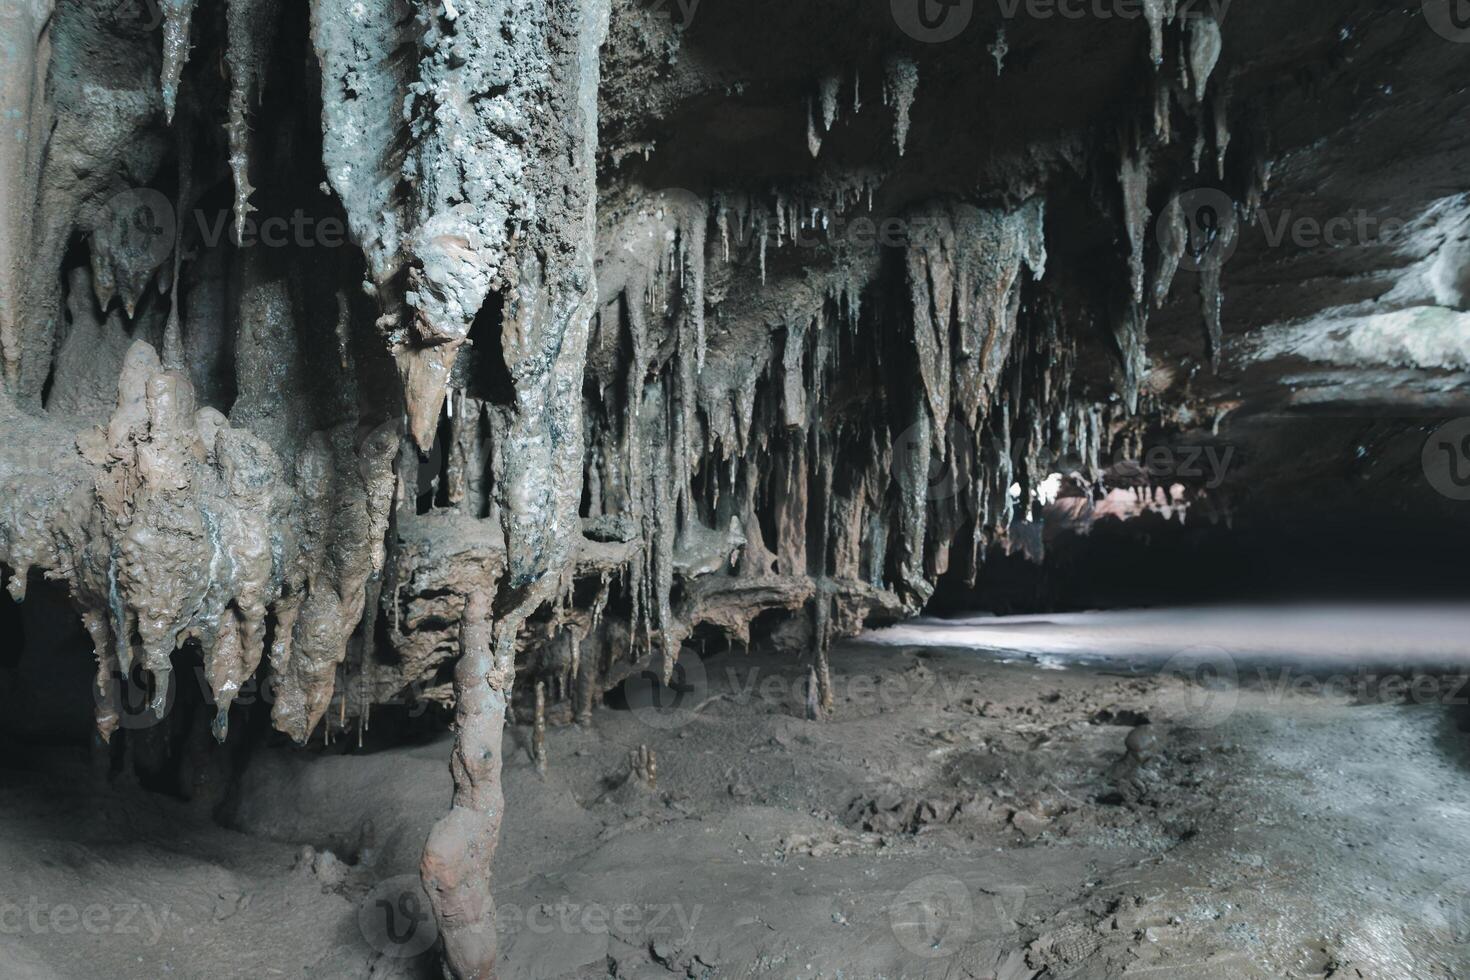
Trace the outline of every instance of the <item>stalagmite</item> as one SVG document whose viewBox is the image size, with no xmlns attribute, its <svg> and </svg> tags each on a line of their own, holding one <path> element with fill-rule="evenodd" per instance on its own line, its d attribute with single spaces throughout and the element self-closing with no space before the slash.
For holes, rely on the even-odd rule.
<svg viewBox="0 0 1470 980">
<path fill-rule="evenodd" d="M 629 758 L 631 775 L 648 789 L 653 790 L 657 788 L 657 762 L 656 753 L 645 744 L 641 744 L 637 749 L 631 750 Z"/>
<path fill-rule="evenodd" d="M 544 775 L 547 768 L 547 760 L 545 739 L 546 735 L 546 697 L 545 682 L 538 680 L 535 685 L 535 708 L 533 734 L 533 755 L 538 771 Z"/>
<path fill-rule="evenodd" d="M 455 980 L 484 980 L 494 975 L 497 941 L 490 884 L 491 862 L 503 819 L 504 797 L 501 782 L 501 752 L 506 706 L 513 677 L 513 663 L 493 650 L 489 583 L 484 583 L 467 597 L 462 619 L 460 655 L 455 671 L 455 748 L 451 765 L 455 788 L 451 811 L 433 827 L 422 857 L 421 875 L 443 939 L 446 967 Z"/>
</svg>

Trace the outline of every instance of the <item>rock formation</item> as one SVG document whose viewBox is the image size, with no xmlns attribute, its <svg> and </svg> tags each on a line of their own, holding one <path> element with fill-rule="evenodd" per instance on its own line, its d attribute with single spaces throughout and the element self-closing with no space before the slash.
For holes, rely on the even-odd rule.
<svg viewBox="0 0 1470 980">
<path fill-rule="evenodd" d="M 1216 439 L 1232 415 L 1396 401 L 1404 414 L 1460 407 L 1469 348 L 1466 152 L 1464 50 L 1414 18 L 1370 5 L 1143 3 L 1142 16 L 1092 24 L 981 12 L 952 40 L 916 39 L 884 3 L 653 4 L 624 0 L 230 0 L 224 3 L 7 0 L 3 15 L 0 259 L 0 563 L 17 601 L 37 575 L 64 585 L 96 648 L 98 732 L 118 733 L 120 684 L 143 685 L 160 714 L 177 663 L 202 663 L 225 740 L 239 690 L 268 677 L 274 727 L 301 743 L 369 726 L 372 709 L 414 685 L 456 708 L 455 801 L 425 849 L 422 871 L 454 977 L 490 977 L 495 955 L 489 868 L 500 824 L 499 749 L 514 688 L 536 690 L 586 723 L 602 694 L 645 667 L 670 677 L 700 644 L 776 643 L 811 661 L 819 711 L 833 710 L 826 658 L 831 639 L 921 611 L 941 581 L 973 582 L 991 552 L 1030 549 L 1058 494 L 1098 503 L 1123 485 L 1148 509 L 1170 512 L 1208 493 L 1223 514 L 1230 490 L 1175 474 L 1118 475 L 1147 445 L 1201 431 Z M 1279 238 L 1275 229 L 1362 213 L 1345 242 Z M 1352 147 L 1393 141 L 1427 180 L 1400 181 L 1402 166 Z"/>
</svg>

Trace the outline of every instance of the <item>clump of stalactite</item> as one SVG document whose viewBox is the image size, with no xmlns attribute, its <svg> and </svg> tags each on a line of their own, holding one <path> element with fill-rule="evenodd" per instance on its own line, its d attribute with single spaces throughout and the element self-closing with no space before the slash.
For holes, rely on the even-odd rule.
<svg viewBox="0 0 1470 980">
<path fill-rule="evenodd" d="M 456 977 L 488 976 L 495 954 L 488 872 L 500 821 L 499 742 L 518 671 L 530 684 L 542 767 L 546 716 L 561 707 L 585 725 L 606 689 L 651 664 L 668 679 L 700 638 L 747 646 L 763 613 L 783 611 L 814 679 L 816 716 L 834 708 L 827 656 L 834 638 L 921 610 L 943 575 L 975 577 L 986 553 L 1038 512 L 1038 488 L 1062 461 L 1078 487 L 1098 487 L 1116 445 L 1148 402 L 1147 320 L 1186 257 L 1197 260 L 1210 350 L 1220 349 L 1218 242 L 1237 233 L 1230 213 L 1202 249 L 1177 205 L 1177 142 L 1197 172 L 1211 147 L 1221 176 L 1229 143 L 1228 86 L 1211 81 L 1221 50 L 1218 24 L 1148 0 L 1153 98 L 1122 133 L 1116 207 L 1129 250 L 1119 267 L 1129 302 L 1109 319 L 1119 385 L 1105 392 L 1076 378 L 1082 325 L 1047 258 L 1047 192 L 908 201 L 900 240 L 811 242 L 842 221 L 872 212 L 883 166 L 853 168 L 787 189 L 654 189 L 629 182 L 599 197 L 595 167 L 599 49 L 610 13 L 606 0 L 545 4 L 314 0 L 306 10 L 266 0 L 163 0 L 160 32 L 72 0 L 20 24 L 31 53 L 4 64 L 5 100 L 40 151 L 3 151 L 18 202 L 0 222 L 5 448 L 0 454 L 0 557 L 19 600 L 33 571 L 65 583 L 97 650 L 99 732 L 110 738 L 120 723 L 112 676 L 141 665 L 163 688 L 180 650 L 201 658 L 225 739 L 234 698 L 263 665 L 274 681 L 273 724 L 299 742 L 369 725 L 372 709 L 416 683 L 456 712 L 455 804 L 425 850 L 423 872 Z M 250 249 L 244 235 L 254 218 L 297 206 L 342 223 L 354 249 Z M 923 80 L 915 60 L 894 56 L 866 83 L 893 118 L 891 156 L 907 154 Z M 810 155 L 840 120 L 863 111 L 864 80 L 858 72 L 815 79 L 806 106 Z M 119 55 L 105 64 L 87 60 L 87 37 L 116 37 Z M 110 74 L 123 62 L 148 84 L 132 90 Z M 651 753 L 637 763 L 649 786 L 656 780 Z M 216 206 L 234 233 L 211 235 Z M 821 255 L 796 275 L 788 256 Z"/>
</svg>

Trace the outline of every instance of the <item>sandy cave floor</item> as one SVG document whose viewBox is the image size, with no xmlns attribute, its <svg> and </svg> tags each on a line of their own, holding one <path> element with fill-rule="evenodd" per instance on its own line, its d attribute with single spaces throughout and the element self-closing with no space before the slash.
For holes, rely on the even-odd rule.
<svg viewBox="0 0 1470 980">
<path fill-rule="evenodd" d="M 529 759 L 530 727 L 515 726 L 507 740 L 507 820 L 495 870 L 503 979 L 528 977 L 1303 977 L 1438 978 L 1470 976 L 1470 755 L 1457 681 L 1393 690 L 1414 657 L 1401 649 L 1379 665 L 1350 651 L 1284 666 L 1259 649 L 1222 670 L 1205 643 L 1158 674 L 1158 656 L 1124 657 L 1078 662 L 1078 650 L 975 650 L 977 620 L 915 635 L 844 644 L 833 652 L 836 718 L 806 721 L 806 667 L 788 658 L 729 652 L 688 666 L 683 692 L 633 690 L 631 708 L 600 708 L 591 729 L 552 725 L 544 778 Z M 98 778 L 83 754 L 6 752 L 0 779 L 0 976 L 8 980 L 107 977 L 432 977 L 432 929 L 412 875 L 425 834 L 450 797 L 447 741 L 362 755 L 256 754 L 226 829 L 197 807 Z M 1451 622 L 1404 611 L 1403 629 L 1444 637 Z M 1034 634 L 1085 631 L 1090 620 L 1030 618 Z M 656 759 L 656 787 L 633 773 L 630 756 L 646 745 Z M 1386 672 L 1390 683 L 1374 692 L 1361 679 Z M 1019 620 L 988 624 L 1025 633 Z"/>
</svg>

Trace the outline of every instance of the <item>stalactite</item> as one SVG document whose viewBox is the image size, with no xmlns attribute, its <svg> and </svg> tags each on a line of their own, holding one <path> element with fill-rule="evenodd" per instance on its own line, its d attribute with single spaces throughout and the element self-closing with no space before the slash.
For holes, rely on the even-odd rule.
<svg viewBox="0 0 1470 980">
<path fill-rule="evenodd" d="M 1233 208 L 1218 216 L 1219 225 L 1213 232 L 1200 257 L 1199 291 L 1205 328 L 1208 354 L 1215 371 L 1219 368 L 1223 344 L 1222 308 L 1223 296 L 1221 281 L 1223 266 L 1233 251 L 1236 237 L 1239 233 L 1237 216 Z"/>
<path fill-rule="evenodd" d="M 1147 149 L 1140 147 L 1132 154 L 1125 154 L 1121 162 L 1119 181 L 1122 189 L 1124 221 L 1130 245 L 1129 269 L 1132 298 L 1135 306 L 1144 302 L 1145 269 L 1145 251 L 1151 214 L 1147 202 L 1150 178 L 1150 159 Z"/>
<path fill-rule="evenodd" d="M 159 10 L 162 16 L 163 60 L 161 72 L 161 85 L 166 121 L 172 125 L 176 109 L 177 95 L 182 71 L 189 58 L 191 20 L 196 0 L 157 0 Z"/>
<path fill-rule="evenodd" d="M 822 115 L 822 122 L 824 131 L 830 131 L 836 120 L 838 111 L 838 101 L 840 89 L 840 77 L 835 74 L 830 74 L 823 77 L 819 84 Z"/>
<path fill-rule="evenodd" d="M 1185 20 L 1188 30 L 1188 66 L 1195 99 L 1201 103 L 1204 99 L 1207 85 L 1220 57 L 1222 46 L 1222 39 L 1219 25 L 1213 17 L 1200 13 L 1192 15 Z"/>
<path fill-rule="evenodd" d="M 1206 334 L 1206 349 L 1213 368 L 1218 370 L 1223 342 L 1222 311 L 1223 301 L 1221 282 L 1221 268 L 1218 263 L 1206 262 L 1200 269 L 1199 293 Z"/>
<path fill-rule="evenodd" d="M 1150 58 L 1155 70 L 1162 65 L 1164 52 L 1164 26 L 1173 23 L 1177 15 L 1177 0 L 1143 0 L 1143 13 L 1148 25 L 1150 36 Z"/>
<path fill-rule="evenodd" d="M 196 407 L 191 383 L 179 373 L 164 369 L 150 346 L 135 341 L 123 364 L 116 407 L 105 429 L 84 432 L 76 439 L 93 486 L 87 506 L 54 512 L 47 519 L 51 545 L 14 540 L 1 560 L 15 568 L 39 563 L 68 574 L 76 601 L 89 612 L 93 637 L 116 653 L 116 665 L 126 672 L 136 659 L 154 676 L 159 699 L 166 690 L 172 652 L 187 640 L 198 640 L 217 707 L 216 734 L 225 735 L 230 702 L 264 656 L 267 612 L 274 606 L 277 616 L 272 662 L 281 666 L 275 716 L 280 727 L 303 741 L 330 700 L 333 673 L 363 607 L 362 586 L 381 559 L 381 527 L 375 558 L 370 536 L 364 545 L 353 522 L 337 523 L 323 512 L 312 513 L 314 548 L 331 550 L 341 578 L 332 584 L 350 598 L 339 608 L 328 580 L 309 592 L 303 618 L 296 618 L 302 544 L 288 516 L 297 494 L 287 488 L 280 458 L 265 441 L 228 422 L 213 408 Z M 304 491 L 329 513 L 343 514 L 342 501 L 327 482 L 313 482 L 307 465 Z M 65 550 L 88 540 L 106 544 L 69 557 Z M 365 501 L 364 513 L 386 511 L 385 499 Z M 356 448 L 346 446 L 356 470 Z"/>
<path fill-rule="evenodd" d="M 887 62 L 884 89 L 885 104 L 893 105 L 895 112 L 893 138 L 901 157 L 906 149 L 911 122 L 911 112 L 916 96 L 919 80 L 918 65 L 907 57 L 896 57 Z"/>
<path fill-rule="evenodd" d="M 236 244 L 241 243 L 248 215 L 256 209 L 249 201 L 256 188 L 250 183 L 251 140 L 249 120 L 252 104 L 258 101 L 265 50 L 270 44 L 278 7 L 273 0 L 229 0 L 227 7 L 228 39 L 226 50 L 230 89 L 228 115 L 225 127 L 228 139 L 228 163 L 234 184 L 233 218 Z"/>
<path fill-rule="evenodd" d="M 696 373 L 703 373 L 707 349 L 705 295 L 708 212 L 702 204 L 690 214 L 684 216 L 678 231 L 686 317 L 693 327 L 694 336 Z"/>
<path fill-rule="evenodd" d="M 404 54 L 412 52 L 413 37 L 395 10 L 397 0 L 311 0 L 311 36 L 321 71 L 322 95 L 323 163 L 329 185 L 342 202 L 353 242 L 363 251 L 375 289 L 386 307 L 388 298 L 383 293 L 403 262 L 401 250 L 408 220 L 399 190 L 407 143 L 399 137 L 399 126 L 413 66 Z"/>
<path fill-rule="evenodd" d="M 28 3 L 10 3 L 5 9 L 6 19 L 4 53 L 0 60 L 0 119 L 4 120 L 6 138 L 0 140 L 0 178 L 4 183 L 7 206 L 0 210 L 0 362 L 4 372 L 0 393 L 24 402 L 28 389 L 39 396 L 48 368 L 24 362 L 35 360 L 35 320 L 46 321 L 46 311 L 30 310 L 22 301 L 37 270 L 55 285 L 61 284 L 51 258 L 59 259 L 65 241 L 50 243 L 38 255 L 35 238 L 45 235 L 47 223 L 54 223 L 54 213 L 43 222 L 38 215 L 44 155 L 56 119 L 47 92 L 51 53 L 49 35 L 55 0 L 36 0 Z"/>
<path fill-rule="evenodd" d="M 1154 131 L 1160 143 L 1166 146 L 1173 142 L 1172 112 L 1173 108 L 1173 90 L 1169 81 L 1162 73 L 1155 77 L 1153 85 L 1154 99 L 1153 117 L 1154 121 Z"/>
<path fill-rule="evenodd" d="M 1000 77 L 1003 71 L 1005 59 L 1010 49 L 1008 43 L 1004 26 L 998 29 L 995 39 L 987 48 L 995 63 L 997 77 Z"/>
<path fill-rule="evenodd" d="M 1225 177 L 1226 158 L 1231 139 L 1229 124 L 1229 108 L 1231 96 L 1231 86 L 1227 83 L 1224 87 L 1216 91 L 1213 101 L 1214 139 L 1217 173 L 1217 178 L 1223 181 Z"/>
<path fill-rule="evenodd" d="M 1188 248 L 1189 234 L 1180 194 L 1173 194 L 1159 217 L 1157 226 L 1159 248 L 1153 280 L 1153 299 L 1155 307 L 1162 309 L 1167 299 L 1179 266 Z"/>
<path fill-rule="evenodd" d="M 1201 104 L 1195 107 L 1194 117 L 1195 115 L 1194 127 L 1195 137 L 1193 142 L 1191 160 L 1193 173 L 1200 174 L 1208 141 L 1207 123 L 1204 105 Z"/>
<path fill-rule="evenodd" d="M 183 251 L 183 228 L 177 222 L 172 235 L 172 274 L 170 278 L 169 307 L 162 352 L 162 363 L 169 371 L 185 371 L 185 353 L 183 348 L 182 319 L 179 288 L 182 275 Z M 176 141 L 179 155 L 178 167 L 179 187 L 174 214 L 188 214 L 193 208 L 193 181 L 194 159 L 192 142 L 181 134 Z"/>
<path fill-rule="evenodd" d="M 922 607 L 932 593 L 933 586 L 924 573 L 923 563 L 925 535 L 928 512 L 928 479 L 932 434 L 930 415 L 921 393 L 916 392 L 908 416 L 903 421 L 909 422 L 903 445 L 895 446 L 895 480 L 899 489 L 898 540 L 900 548 L 897 585 L 915 608 Z"/>
<path fill-rule="evenodd" d="M 1137 413 L 1140 387 L 1148 368 L 1146 352 L 1146 313 L 1135 305 L 1130 305 L 1119 317 L 1114 326 L 1114 336 L 1119 350 L 1123 379 L 1123 400 L 1131 413 Z"/>
<path fill-rule="evenodd" d="M 953 401 L 967 427 L 977 425 L 981 408 L 993 396 L 1016 331 L 1022 268 L 1027 268 L 1036 279 L 1045 273 L 1044 204 L 1039 197 L 1012 211 L 983 210 L 964 205 L 952 209 L 915 212 L 912 222 L 920 231 L 908 252 L 908 277 L 922 381 L 929 402 L 933 437 L 942 440 L 948 415 L 947 405 Z M 952 355 L 947 346 L 952 332 L 958 339 Z"/>
</svg>

